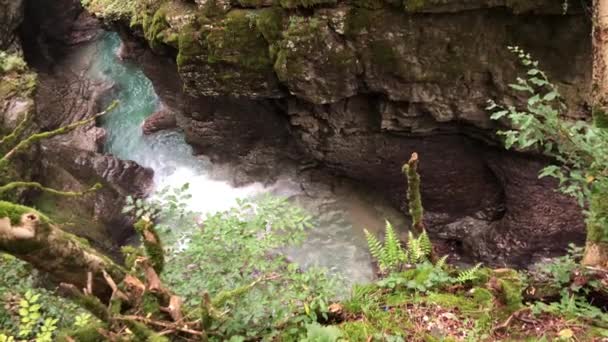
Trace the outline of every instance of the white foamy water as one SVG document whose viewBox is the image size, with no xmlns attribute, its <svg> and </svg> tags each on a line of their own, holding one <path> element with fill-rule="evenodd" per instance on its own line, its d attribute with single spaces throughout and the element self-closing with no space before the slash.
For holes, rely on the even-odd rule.
<svg viewBox="0 0 608 342">
<path fill-rule="evenodd" d="M 286 252 L 292 260 L 304 267 L 315 265 L 326 267 L 332 272 L 341 274 L 349 283 L 366 282 L 374 277 L 363 229 L 375 231 L 384 227 L 384 217 L 392 217 L 397 228 L 404 218 L 379 200 L 367 198 L 347 186 L 332 186 L 304 181 L 292 172 L 267 188 L 259 182 L 242 187 L 233 187 L 228 180 L 215 177 L 210 173 L 215 166 L 205 156 L 193 156 L 192 149 L 185 141 L 183 133 L 179 131 L 166 131 L 143 137 L 141 129 L 142 122 L 158 108 L 159 102 L 151 83 L 136 65 L 122 62 L 115 56 L 121 42 L 116 34 L 108 34 L 96 46 L 91 77 L 109 80 L 116 83 L 115 99 L 120 100 L 120 106 L 105 118 L 103 124 L 108 134 L 106 151 L 121 158 L 135 161 L 141 165 L 153 169 L 156 189 L 160 190 L 166 187 L 179 188 L 187 182 L 190 186 L 189 192 L 193 197 L 187 201 L 187 209 L 205 215 L 229 209 L 237 204 L 237 199 L 250 198 L 266 193 L 289 198 L 291 202 L 307 210 L 314 219 L 314 227 L 310 232 L 308 240 L 301 246 L 287 249 Z"/>
</svg>

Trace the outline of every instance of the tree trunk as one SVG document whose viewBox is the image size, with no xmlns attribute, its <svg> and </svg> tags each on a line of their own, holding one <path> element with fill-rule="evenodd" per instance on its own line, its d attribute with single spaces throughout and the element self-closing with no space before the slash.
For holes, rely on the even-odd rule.
<svg viewBox="0 0 608 342">
<path fill-rule="evenodd" d="M 35 210 L 28 207 L 0 201 L 0 251 L 13 255 L 33 265 L 36 269 L 46 272 L 56 281 L 75 285 L 78 289 L 92 288 L 92 293 L 102 300 L 107 300 L 112 292 L 103 275 L 103 271 L 107 272 L 116 282 L 121 282 L 126 273 L 124 269 L 106 256 L 98 252 L 89 245 L 87 241 L 65 232 L 53 225 L 49 219 Z"/>
<path fill-rule="evenodd" d="M 592 33 L 593 58 L 592 83 L 592 109 L 595 125 L 604 128 L 608 128 L 608 6 L 608 0 L 593 0 Z M 596 219 L 608 216 L 608 207 L 603 203 L 608 197 L 602 190 L 592 195 L 590 208 L 591 216 L 588 220 L 587 227 L 587 239 L 585 253 L 582 263 L 587 266 L 608 269 L 608 228 L 605 221 Z"/>
</svg>

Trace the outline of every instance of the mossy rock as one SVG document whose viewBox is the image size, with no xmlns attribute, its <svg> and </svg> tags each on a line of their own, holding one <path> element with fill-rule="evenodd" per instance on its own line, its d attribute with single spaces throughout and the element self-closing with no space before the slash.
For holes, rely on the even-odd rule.
<svg viewBox="0 0 608 342">
<path fill-rule="evenodd" d="M 178 53 L 176 61 L 179 68 L 180 67 L 190 63 L 197 57 L 201 55 L 206 51 L 202 44 L 201 39 L 201 33 L 194 24 L 188 24 L 182 28 L 179 34 L 178 41 Z"/>
<path fill-rule="evenodd" d="M 96 16 L 102 18 L 112 21 L 118 21 L 123 20 L 129 22 L 136 10 L 137 1 L 133 0 L 83 0 L 82 3 L 85 8 Z"/>
<path fill-rule="evenodd" d="M 523 295 L 525 288 L 524 280 L 520 274 L 516 270 L 510 269 L 498 269 L 493 272 L 492 277 L 489 281 L 490 290 L 494 291 L 494 295 L 504 307 L 506 312 L 509 313 L 513 312 L 519 309 L 523 306 Z"/>
<path fill-rule="evenodd" d="M 292 16 L 288 27 L 283 33 L 283 39 L 280 43 L 274 69 L 279 79 L 286 83 L 291 93 L 308 101 L 319 104 L 335 102 L 347 97 L 353 96 L 357 91 L 357 76 L 361 71 L 357 58 L 352 48 L 337 37 L 330 28 L 326 19 L 319 17 L 302 17 Z"/>
<path fill-rule="evenodd" d="M 289 9 L 294 9 L 300 7 L 309 8 L 320 5 L 335 5 L 337 2 L 337 0 L 279 0 L 281 7 Z"/>
<path fill-rule="evenodd" d="M 608 243 L 608 194 L 608 190 L 600 189 L 594 189 L 591 197 L 589 210 L 590 212 L 590 216 L 587 220 L 587 240 L 599 243 Z"/>
<path fill-rule="evenodd" d="M 256 13 L 244 10 L 232 10 L 225 18 L 216 29 L 211 30 L 206 38 L 208 53 L 208 63 L 229 63 L 248 70 L 255 71 L 269 71 L 272 67 L 272 61 L 269 55 L 268 44 L 263 35 L 256 27 Z"/>
<path fill-rule="evenodd" d="M 106 329 L 107 327 L 101 323 L 97 322 L 98 323 L 91 323 L 84 327 L 77 328 L 71 329 L 66 329 L 59 332 L 56 337 L 56 342 L 67 342 L 71 341 L 86 342 L 102 342 L 106 341 L 106 337 L 100 334 L 98 330 L 101 329 Z"/>
<path fill-rule="evenodd" d="M 37 211 L 32 209 L 32 208 L 4 201 L 0 201 L 0 218 L 9 218 L 11 225 L 19 225 L 21 221 L 21 217 L 25 214 L 29 213 L 33 213 L 37 215 L 43 223 L 49 223 L 50 221 L 46 216 Z"/>
<path fill-rule="evenodd" d="M 596 108 L 598 107 L 594 108 L 593 107 L 592 115 L 593 113 L 594 125 L 597 127 L 605 129 L 608 129 L 608 112 L 602 108 Z"/>
</svg>

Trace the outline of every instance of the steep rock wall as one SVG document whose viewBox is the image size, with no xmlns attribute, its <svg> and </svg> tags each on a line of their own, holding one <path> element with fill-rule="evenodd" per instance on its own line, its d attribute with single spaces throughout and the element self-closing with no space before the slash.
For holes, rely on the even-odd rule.
<svg viewBox="0 0 608 342">
<path fill-rule="evenodd" d="M 30 118 L 23 136 L 45 130 L 52 130 L 89 117 L 100 111 L 100 97 L 111 89 L 111 85 L 87 81 L 85 75 L 87 62 L 74 57 L 84 45 L 78 45 L 95 39 L 102 32 L 100 23 L 85 12 L 79 2 L 74 0 L 44 1 L 0 1 L 0 52 L 7 49 L 11 56 L 25 57 L 29 66 L 21 60 L 21 65 L 6 72 L 0 69 L 0 132 L 3 136 L 11 132 L 27 114 Z M 16 195 L 6 193 L 2 198 L 20 202 L 34 206 L 47 214 L 65 229 L 87 238 L 95 245 L 118 256 L 118 246 L 133 232 L 132 223 L 121 211 L 126 195 L 145 196 L 152 187 L 152 172 L 132 162 L 101 154 L 104 131 L 92 123 L 69 134 L 46 140 L 34 146 L 26 153 L 18 155 L 7 175 L 1 174 L 0 183 L 18 180 L 35 181 L 52 188 L 69 191 L 82 191 L 97 183 L 103 184 L 101 190 L 83 197 L 64 198 L 35 191 L 22 191 Z"/>
<path fill-rule="evenodd" d="M 273 165 L 265 152 L 277 150 L 277 141 L 291 144 L 277 153 L 283 158 L 306 162 L 315 161 L 340 174 L 371 184 L 402 206 L 405 185 L 399 168 L 413 150 L 420 153 L 423 193 L 430 229 L 436 236 L 459 241 L 472 253 L 492 262 L 526 263 L 532 255 L 562 252 L 568 241 L 582 241 L 585 234 L 581 214 L 575 203 L 554 191 L 555 181 L 537 179 L 537 171 L 548 162 L 538 156 L 503 152 L 494 134 L 496 128 L 484 110 L 487 98 L 515 105 L 523 100 L 507 88 L 520 70 L 506 46 L 519 44 L 539 59 L 568 101 L 570 117 L 585 118 L 590 75 L 590 24 L 582 9 L 571 3 L 564 16 L 562 1 L 470 0 L 451 1 L 439 0 L 356 0 L 345 2 L 332 0 L 144 1 L 90 0 L 89 11 L 114 23 L 131 47 L 146 41 L 148 49 L 134 54 L 152 80 L 167 106 L 173 108 L 189 142 L 208 154 L 218 151 L 237 154 L 245 165 Z"/>
</svg>

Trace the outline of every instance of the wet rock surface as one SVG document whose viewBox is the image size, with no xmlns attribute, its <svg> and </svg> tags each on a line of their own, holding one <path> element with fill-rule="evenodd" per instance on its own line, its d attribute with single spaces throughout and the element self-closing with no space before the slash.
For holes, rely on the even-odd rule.
<svg viewBox="0 0 608 342">
<path fill-rule="evenodd" d="M 177 128 L 177 124 L 176 120 L 175 113 L 165 109 L 160 109 L 160 110 L 151 115 L 148 119 L 145 120 L 142 126 L 142 130 L 143 134 L 147 135 L 163 130 L 172 129 Z"/>
<path fill-rule="evenodd" d="M 3 97 L 0 101 L 2 112 L 2 130 L 11 129 L 27 111 L 31 113 L 32 119 L 28 132 L 53 130 L 90 117 L 104 109 L 101 105 L 103 99 L 111 94 L 113 87 L 111 83 L 90 81 L 85 76 L 89 66 L 87 57 L 96 52 L 89 43 L 100 37 L 102 32 L 101 23 L 86 13 L 78 1 L 63 0 L 40 3 L 34 1 L 10 2 L 0 14 L 0 30 L 12 29 L 14 36 L 20 35 L 27 44 L 23 46 L 27 62 L 36 73 L 31 84 L 25 83 L 29 88 L 15 92 L 7 99 Z M 18 173 L 22 180 L 33 180 L 52 188 L 69 191 L 83 191 L 100 182 L 102 189 L 82 197 L 63 198 L 43 193 L 29 192 L 24 200 L 42 210 L 69 231 L 85 237 L 106 251 L 115 252 L 117 246 L 132 234 L 132 221 L 121 212 L 126 196 L 145 196 L 151 191 L 153 171 L 141 167 L 133 162 L 120 160 L 112 156 L 102 154 L 105 131 L 92 122 L 68 134 L 43 141 L 39 146 L 15 162 L 20 169 Z"/>
<path fill-rule="evenodd" d="M 198 152 L 237 159 L 245 173 L 272 174 L 278 159 L 301 163 L 302 168 L 319 166 L 341 175 L 366 183 L 390 198 L 396 206 L 403 207 L 405 182 L 399 169 L 413 151 L 420 153 L 423 194 L 429 229 L 436 236 L 460 243 L 467 252 L 493 264 L 521 264 L 538 254 L 562 253 L 568 241 L 582 241 L 585 227 L 577 203 L 554 191 L 554 181 L 537 179 L 537 171 L 549 161 L 537 156 L 528 156 L 503 151 L 493 132 L 497 127 L 485 109 L 487 98 L 512 105 L 524 101 L 508 87 L 521 70 L 505 46 L 517 44 L 533 54 L 560 89 L 569 106 L 569 116 L 582 119 L 588 115 L 587 99 L 591 75 L 590 24 L 576 4 L 564 16 L 557 4 L 546 1 L 405 1 L 399 4 L 369 1 L 326 5 L 295 13 L 291 10 L 299 6 L 297 2 L 282 2 L 280 7 L 251 9 L 223 7 L 215 14 L 203 6 L 172 2 L 143 9 L 138 20 L 156 15 L 167 19 L 162 25 L 135 24 L 131 29 L 119 23 L 118 28 L 132 53 L 125 53 L 143 68 L 164 103 L 177 112 L 177 122 Z"/>
</svg>

